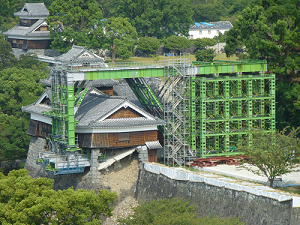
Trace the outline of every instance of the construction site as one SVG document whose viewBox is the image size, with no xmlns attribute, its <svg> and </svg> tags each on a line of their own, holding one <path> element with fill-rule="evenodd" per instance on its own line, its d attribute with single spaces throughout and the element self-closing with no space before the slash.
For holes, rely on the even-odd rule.
<svg viewBox="0 0 300 225">
<path fill-rule="evenodd" d="M 47 149 L 39 153 L 35 163 L 42 165 L 49 172 L 55 175 L 78 173 L 82 173 L 86 167 L 94 168 L 95 172 L 106 168 L 115 162 L 137 151 L 144 156 L 144 161 L 157 162 L 157 150 L 163 148 L 165 163 L 172 166 L 208 166 L 217 160 L 231 164 L 236 162 L 235 157 L 242 154 L 236 147 L 238 143 L 252 145 L 252 129 L 262 129 L 266 132 L 275 132 L 275 75 L 267 73 L 267 61 L 253 60 L 200 62 L 191 62 L 189 55 L 182 55 L 178 58 L 166 57 L 161 61 L 150 63 L 117 63 L 109 65 L 105 63 L 103 58 L 95 55 L 83 47 L 74 46 L 69 52 L 53 60 L 55 66 L 51 71 L 50 76 L 41 82 L 48 86 L 44 93 L 38 101 L 28 106 L 23 107 L 23 111 L 31 113 L 31 120 L 27 133 L 32 136 L 37 136 L 46 139 Z M 159 78 L 161 83 L 159 90 L 154 91 L 148 83 L 149 78 Z"/>
</svg>

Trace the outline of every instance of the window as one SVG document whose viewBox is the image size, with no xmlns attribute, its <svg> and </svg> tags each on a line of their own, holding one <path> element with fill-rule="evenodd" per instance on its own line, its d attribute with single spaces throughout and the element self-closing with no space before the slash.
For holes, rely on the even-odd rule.
<svg viewBox="0 0 300 225">
<path fill-rule="evenodd" d="M 130 140 L 129 137 L 129 133 L 119 133 L 119 141 L 129 141 Z"/>
<path fill-rule="evenodd" d="M 211 34 L 211 30 L 208 30 L 208 34 Z"/>
</svg>

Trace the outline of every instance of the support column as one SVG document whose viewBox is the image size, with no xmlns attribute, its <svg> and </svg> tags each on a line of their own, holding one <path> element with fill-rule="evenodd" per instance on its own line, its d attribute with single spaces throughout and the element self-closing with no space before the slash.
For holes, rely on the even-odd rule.
<svg viewBox="0 0 300 225">
<path fill-rule="evenodd" d="M 199 86 L 200 92 L 200 97 L 199 95 L 200 105 L 199 115 L 200 123 L 200 130 L 199 128 L 200 134 L 200 157 L 202 158 L 206 158 L 206 121 L 205 123 L 206 117 L 206 101 L 205 103 L 206 97 L 206 78 L 200 78 L 200 88 Z"/>
<path fill-rule="evenodd" d="M 248 137 L 248 145 L 251 146 L 252 146 L 252 136 L 253 136 L 251 131 L 253 127 L 253 123 L 252 119 L 253 113 L 253 100 L 252 102 L 253 88 L 252 84 L 253 85 L 252 79 L 248 79 L 250 80 L 247 80 L 247 110 L 248 128 L 248 132 L 249 130 Z M 250 78 L 252 78 L 252 75 L 247 76 Z"/>
<path fill-rule="evenodd" d="M 229 77 L 227 76 L 225 77 L 224 86 L 224 106 L 225 104 L 224 111 L 224 116 L 225 122 L 224 120 L 225 135 L 224 139 L 225 143 L 224 150 L 226 152 L 226 156 L 229 156 L 229 140 L 230 142 L 229 133 Z"/>
</svg>

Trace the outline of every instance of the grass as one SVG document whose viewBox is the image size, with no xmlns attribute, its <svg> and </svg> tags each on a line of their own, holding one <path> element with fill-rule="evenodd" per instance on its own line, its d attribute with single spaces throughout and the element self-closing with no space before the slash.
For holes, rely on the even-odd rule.
<svg viewBox="0 0 300 225">
<path fill-rule="evenodd" d="M 300 185 L 296 186 L 284 187 L 278 187 L 274 188 L 285 192 L 296 194 L 299 194 L 300 196 Z"/>
<path fill-rule="evenodd" d="M 151 57 L 145 58 L 147 57 L 132 57 L 127 60 L 117 59 L 116 58 L 116 62 L 124 62 L 128 63 L 133 62 L 154 62 L 158 60 L 159 61 L 167 60 L 172 59 L 179 59 L 180 57 L 181 56 L 169 57 L 165 57 L 160 55 L 156 57 Z M 222 53 L 218 55 L 213 59 L 216 60 L 221 60 L 236 61 L 238 58 L 235 56 L 233 56 L 229 58 L 227 58 L 225 53 Z M 195 55 L 190 55 L 191 62 L 192 61 L 196 61 Z M 106 59 L 106 63 L 110 63 L 111 61 L 111 59 Z"/>
</svg>

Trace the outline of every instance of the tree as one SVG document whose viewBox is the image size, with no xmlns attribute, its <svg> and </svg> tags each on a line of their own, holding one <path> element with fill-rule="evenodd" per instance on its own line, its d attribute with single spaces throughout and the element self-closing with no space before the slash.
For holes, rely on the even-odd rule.
<svg viewBox="0 0 300 225">
<path fill-rule="evenodd" d="M 56 48 L 62 53 L 66 52 L 71 49 L 72 45 L 74 44 L 83 46 L 92 47 L 93 43 L 92 44 L 90 38 L 93 36 L 91 35 L 96 29 L 98 33 L 99 31 L 97 26 L 102 17 L 102 11 L 95 0 L 69 1 L 59 0 L 55 0 L 49 8 L 49 14 L 50 14 L 47 18 L 47 22 L 50 26 L 50 36 L 53 40 L 51 47 Z M 94 38 L 93 41 L 97 41 Z M 94 45 L 98 45 L 96 43 Z"/>
<path fill-rule="evenodd" d="M 53 184 L 53 179 L 42 178 L 34 179 L 28 176 L 27 177 L 28 171 L 23 169 L 22 170 L 10 171 L 7 177 L 0 173 L 0 224 L 79 224 L 101 224 L 100 215 L 106 215 L 111 216 L 113 208 L 111 205 L 115 202 L 118 194 L 110 192 L 107 190 L 102 190 L 96 195 L 93 190 L 89 191 L 80 189 L 74 192 L 73 188 L 56 191 L 52 190 Z"/>
<path fill-rule="evenodd" d="M 300 10 L 299 5 L 295 0 L 279 1 L 264 1 L 256 0 L 251 6 L 243 10 L 242 14 L 236 19 L 234 26 L 234 32 L 229 32 L 227 36 L 229 43 L 233 44 L 234 37 L 241 41 L 242 41 L 246 48 L 249 55 L 252 59 L 268 59 L 268 69 L 277 74 L 296 74 L 300 66 L 300 57 L 298 53 L 300 38 Z M 232 38 L 229 38 L 228 36 L 232 36 Z"/>
<path fill-rule="evenodd" d="M 104 34 L 106 46 L 109 46 L 112 52 L 112 62 L 114 63 L 116 59 L 116 54 L 117 54 L 123 59 L 127 59 L 132 55 L 134 48 L 135 41 L 137 37 L 137 33 L 135 28 L 130 24 L 126 18 L 116 17 L 118 18 L 112 17 L 106 20 L 103 20 L 103 26 L 105 31 Z"/>
<path fill-rule="evenodd" d="M 30 137 L 26 133 L 29 122 L 29 115 L 21 111 L 22 106 L 28 105 L 34 102 L 42 93 L 45 90 L 39 82 L 39 80 L 48 76 L 47 72 L 35 71 L 30 69 L 16 68 L 8 68 L 0 72 L 0 145 L 0 165 L 2 161 L 13 161 L 21 158 L 25 158 L 27 153 Z"/>
<path fill-rule="evenodd" d="M 0 34 L 0 70 L 2 70 L 9 67 L 9 66 L 14 64 L 17 60 L 13 54 L 12 52 L 12 48 L 10 43 L 5 40 L 2 34 Z"/>
<path fill-rule="evenodd" d="M 222 219 L 214 217 L 203 218 L 201 219 L 197 218 L 194 212 L 197 206 L 189 203 L 191 201 L 185 201 L 182 199 L 173 198 L 171 199 L 151 200 L 149 204 L 145 203 L 145 202 L 135 208 L 134 209 L 134 214 L 129 216 L 124 219 L 119 219 L 119 222 L 124 225 L 152 225 L 156 224 L 167 225 L 196 225 L 201 224 L 205 225 L 214 224 L 238 225 L 238 224 L 242 225 L 236 217 L 232 219 L 228 218 Z"/>
<path fill-rule="evenodd" d="M 299 129 L 294 129 L 289 130 L 286 128 L 281 131 L 272 132 L 256 131 L 253 132 L 253 138 L 251 146 L 245 144 L 239 143 L 237 147 L 238 150 L 244 153 L 247 158 L 242 163 L 243 167 L 255 174 L 267 177 L 269 182 L 270 187 L 273 187 L 273 183 L 275 178 L 291 172 L 297 166 L 296 164 L 299 160 L 300 148 L 299 150 L 300 139 L 296 137 L 299 132 Z M 254 165 L 257 168 L 253 168 Z M 286 135 L 287 131 L 289 133 Z"/>
<path fill-rule="evenodd" d="M 179 34 L 187 36 L 189 28 L 192 23 L 192 16 L 193 12 L 191 9 L 191 0 L 182 1 L 178 0 L 156 0 L 150 1 L 144 0 L 136 1 L 132 2 L 131 0 L 114 0 L 113 7 L 111 11 L 112 15 L 127 18 L 130 22 L 136 29 L 140 37 L 142 36 L 155 37 L 159 39 L 165 38 L 175 34 Z"/>
<path fill-rule="evenodd" d="M 164 40 L 164 46 L 165 48 L 170 50 L 174 52 L 176 56 L 176 50 L 177 52 L 179 48 L 181 48 L 185 49 L 190 47 L 192 42 L 185 37 L 173 35 Z"/>
<path fill-rule="evenodd" d="M 197 50 L 195 54 L 195 56 L 197 61 L 212 62 L 213 60 L 216 55 L 215 51 L 212 49 L 205 49 L 201 50 Z"/>
<path fill-rule="evenodd" d="M 221 19 L 221 17 L 227 16 L 228 12 L 228 11 L 221 1 L 217 1 L 215 0 L 213 1 L 208 1 L 210 2 L 205 1 L 204 3 L 199 3 L 194 5 L 193 8 L 194 12 L 193 19 L 194 21 L 203 22 L 209 22 L 220 21 Z"/>
<path fill-rule="evenodd" d="M 141 37 L 137 42 L 137 49 L 144 51 L 147 55 L 148 58 L 150 54 L 150 53 L 156 51 L 160 46 L 160 42 L 157 38 L 151 37 Z"/>
<path fill-rule="evenodd" d="M 216 39 L 206 38 L 198 38 L 194 40 L 193 43 L 194 47 L 202 49 L 202 48 L 206 48 L 208 46 L 213 46 L 217 44 L 217 40 Z"/>
</svg>

